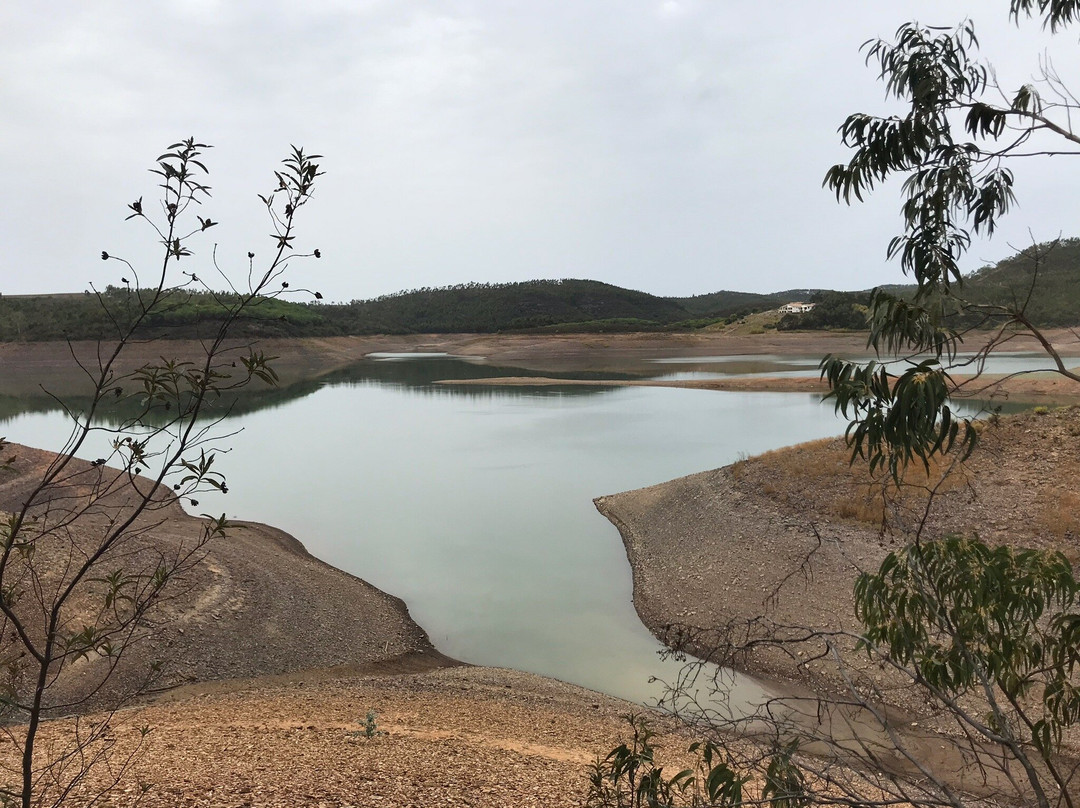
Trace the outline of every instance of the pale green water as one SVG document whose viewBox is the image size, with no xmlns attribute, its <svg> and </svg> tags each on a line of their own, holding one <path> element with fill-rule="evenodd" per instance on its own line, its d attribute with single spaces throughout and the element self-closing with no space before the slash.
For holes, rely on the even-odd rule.
<svg viewBox="0 0 1080 808">
<path fill-rule="evenodd" d="M 656 388 L 517 388 L 432 386 L 431 379 L 493 374 L 491 370 L 455 360 L 427 358 L 401 362 L 366 362 L 323 385 L 309 385 L 300 397 L 279 396 L 264 408 L 231 416 L 222 427 L 244 430 L 228 441 L 234 449 L 218 462 L 229 477 L 229 495 L 203 498 L 196 510 L 267 522 L 295 534 L 315 555 L 402 598 L 442 652 L 466 661 L 536 672 L 639 701 L 660 695 L 650 676 L 672 677 L 674 668 L 657 660 L 658 644 L 639 621 L 632 607 L 630 573 L 617 530 L 592 507 L 593 497 L 652 484 L 733 462 L 737 457 L 841 432 L 843 424 L 814 395 L 734 393 Z M 48 448 L 59 446 L 67 429 L 56 411 L 20 414 L 0 422 L 0 433 L 17 442 Z"/>
</svg>

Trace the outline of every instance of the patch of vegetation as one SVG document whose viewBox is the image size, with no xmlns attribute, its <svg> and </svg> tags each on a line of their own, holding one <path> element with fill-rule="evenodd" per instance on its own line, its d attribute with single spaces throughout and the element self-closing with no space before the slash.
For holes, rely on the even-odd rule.
<svg viewBox="0 0 1080 808">
<path fill-rule="evenodd" d="M 809 299 L 816 290 L 798 289 L 765 294 L 731 291 L 723 291 L 682 298 L 672 298 L 694 316 L 715 320 L 743 317 L 749 314 L 775 309 L 791 301 Z"/>
<path fill-rule="evenodd" d="M 630 726 L 630 738 L 594 763 L 590 773 L 586 805 L 590 808 L 675 808 L 699 806 L 730 808 L 753 805 L 796 806 L 803 804 L 804 776 L 791 759 L 796 747 L 776 745 L 754 766 L 747 767 L 744 755 L 736 762 L 728 751 L 708 740 L 695 742 L 688 747 L 687 754 L 693 761 L 692 766 L 667 774 L 657 758 L 657 748 L 651 723 L 643 716 L 631 714 L 625 717 Z"/>
<path fill-rule="evenodd" d="M 145 315 L 142 301 L 151 299 L 156 290 L 109 286 L 101 292 L 35 296 L 0 296 L 0 341 L 91 340 L 116 339 L 136 317 L 141 318 L 140 328 L 147 337 L 196 338 L 216 330 L 240 300 L 238 295 L 177 287 L 166 291 L 155 310 Z M 336 333 L 317 308 L 269 296 L 261 296 L 247 307 L 231 328 L 234 337 L 320 336 Z"/>
<path fill-rule="evenodd" d="M 966 277 L 963 286 L 964 297 L 971 303 L 994 305 L 1004 307 L 1024 307 L 1025 315 L 1040 327 L 1061 327 L 1074 326 L 1080 323 L 1080 247 L 1080 238 L 1070 238 L 1047 243 L 1033 245 L 994 265 L 984 267 Z M 975 318 L 969 314 L 964 321 L 969 322 Z"/>
<path fill-rule="evenodd" d="M 517 283 L 493 284 L 471 283 L 437 289 L 427 288 L 407 291 L 366 301 L 354 301 L 343 306 L 323 307 L 323 314 L 349 333 L 480 333 L 551 328 L 571 325 L 580 328 L 587 324 L 600 323 L 612 327 L 655 328 L 689 318 L 688 312 L 675 301 L 591 280 L 542 280 Z"/>
<path fill-rule="evenodd" d="M 789 313 L 784 315 L 777 324 L 777 330 L 783 331 L 794 330 L 863 330 L 867 328 L 867 313 L 870 295 L 866 292 L 847 293 L 843 292 L 817 292 L 809 298 L 815 304 L 813 309 L 808 312 L 800 314 Z"/>
</svg>

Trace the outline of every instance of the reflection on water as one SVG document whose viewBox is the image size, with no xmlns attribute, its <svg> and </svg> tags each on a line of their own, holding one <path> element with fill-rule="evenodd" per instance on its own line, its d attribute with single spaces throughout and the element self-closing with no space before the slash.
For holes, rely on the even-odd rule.
<svg viewBox="0 0 1080 808">
<path fill-rule="evenodd" d="M 734 356 L 691 356 L 656 358 L 648 361 L 660 367 L 667 366 L 679 367 L 678 371 L 661 373 L 656 377 L 668 380 L 682 380 L 720 378 L 736 376 L 763 375 L 781 377 L 819 377 L 821 357 L 808 355 L 803 356 L 762 354 Z M 1044 353 L 1032 352 L 1028 353 L 994 354 L 979 363 L 974 353 L 957 354 L 955 366 L 950 372 L 956 375 L 971 375 L 979 372 L 994 375 L 1055 370 Z M 899 372 L 908 360 L 894 360 L 886 363 Z M 864 363 L 875 358 L 870 355 L 856 355 L 846 358 Z"/>
<path fill-rule="evenodd" d="M 610 394 L 610 389 L 575 385 L 499 386 L 472 385 L 433 385 L 433 381 L 489 379 L 510 376 L 573 380 L 608 379 L 622 380 L 649 379 L 672 381 L 759 375 L 783 377 L 818 377 L 820 357 L 767 355 L 670 357 L 647 360 L 661 371 L 643 374 L 601 371 L 538 371 L 517 367 L 488 365 L 478 359 L 433 353 L 374 353 L 365 358 L 318 379 L 301 381 L 287 386 L 269 388 L 255 382 L 240 394 L 227 395 L 207 403 L 205 420 L 241 415 L 284 406 L 329 386 L 366 385 L 389 386 L 423 395 L 492 399 L 532 397 L 587 397 Z M 62 404 L 44 393 L 27 397 L 0 396 L 0 424 L 26 412 L 61 412 L 65 404 L 77 413 L 87 409 L 89 398 L 69 397 Z M 984 373 L 999 374 L 1050 370 L 1044 354 L 993 355 L 986 363 Z M 142 412 L 142 404 L 134 397 L 103 401 L 102 422 L 114 427 Z M 169 412 L 161 411 L 151 414 L 147 420 L 160 425 L 170 418 Z M 975 372 L 975 365 L 964 365 L 957 373 Z M 960 363 L 973 358 L 971 354 L 958 356 Z M 666 371 L 665 367 L 680 367 L 679 371 Z"/>
<path fill-rule="evenodd" d="M 484 379 L 508 376 L 527 376 L 574 379 L 635 379 L 641 377 L 622 373 L 554 373 L 479 364 L 475 361 L 438 354 L 417 354 L 421 358 L 404 361 L 406 354 L 373 354 L 371 358 L 359 361 L 317 379 L 306 380 L 282 387 L 266 387 L 256 381 L 242 392 L 208 400 L 203 417 L 207 421 L 286 406 L 293 401 L 311 395 L 327 386 L 364 385 L 390 386 L 424 395 L 481 398 L 543 396 L 589 396 L 603 392 L 601 388 L 570 386 L 505 387 L 433 385 L 434 381 L 445 379 Z M 77 413 L 85 412 L 90 405 L 89 397 L 68 397 L 62 404 L 43 392 L 37 396 L 17 397 L 0 395 L 0 425 L 20 414 L 62 412 L 65 406 Z M 108 397 L 100 406 L 101 422 L 114 428 L 142 412 L 142 401 L 137 396 L 126 396 L 118 401 Z M 145 419 L 156 426 L 166 423 L 173 415 L 159 408 Z"/>
<path fill-rule="evenodd" d="M 754 375 L 781 376 L 817 376 L 821 356 L 738 355 L 730 356 L 669 357 L 648 360 L 658 366 L 675 366 L 681 369 L 673 372 L 664 372 L 657 377 L 669 380 L 711 378 Z"/>
</svg>

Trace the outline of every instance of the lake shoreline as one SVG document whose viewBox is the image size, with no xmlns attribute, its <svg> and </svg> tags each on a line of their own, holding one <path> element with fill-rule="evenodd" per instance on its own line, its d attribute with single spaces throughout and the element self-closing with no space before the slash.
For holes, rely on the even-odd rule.
<svg viewBox="0 0 1080 808">
<path fill-rule="evenodd" d="M 236 341 L 229 345 L 239 353 L 253 347 L 272 357 L 280 388 L 315 381 L 377 353 L 443 353 L 498 367 L 515 367 L 540 373 L 641 376 L 641 380 L 589 382 L 595 384 L 633 384 L 745 391 L 824 392 L 824 388 L 817 379 L 789 378 L 732 379 L 655 382 L 643 378 L 657 374 L 657 359 L 726 357 L 750 355 L 806 358 L 816 361 L 826 354 L 857 357 L 866 355 L 866 334 L 862 332 L 774 332 L 752 335 L 717 332 L 663 333 L 646 332 L 607 334 L 422 334 Z M 78 364 L 94 369 L 101 346 L 96 342 L 0 343 L 0 393 L 6 396 L 78 395 L 87 393 L 87 377 Z M 1080 399 L 1065 380 L 1048 375 L 1012 377 L 1001 389 L 1004 398 L 1031 403 L 1072 403 Z M 129 345 L 117 368 L 122 373 L 159 360 L 163 353 L 181 360 L 197 360 L 202 354 L 202 344 L 194 340 L 157 340 Z M 1080 357 L 1080 341 L 1069 329 L 1053 329 L 1046 334 L 1063 357 Z M 1033 338 L 1016 338 L 1001 353 L 1041 352 L 1041 347 Z M 998 380 L 987 376 L 977 383 L 969 381 L 963 385 L 964 395 L 986 399 L 990 391 L 982 388 Z M 530 378 L 525 384 L 567 384 L 566 380 Z M 251 395 L 271 389 L 260 382 L 251 386 Z M 974 335 L 968 349 L 981 347 Z"/>
<path fill-rule="evenodd" d="M 928 704 L 924 692 L 855 651 L 851 640 L 863 631 L 855 615 L 853 589 L 858 572 L 877 570 L 887 554 L 902 547 L 924 512 L 925 502 L 916 495 L 891 501 L 888 531 L 882 530 L 880 510 L 874 510 L 875 486 L 864 465 L 848 466 L 849 453 L 841 437 L 788 447 L 657 485 L 595 498 L 594 505 L 619 530 L 632 571 L 634 606 L 642 620 L 662 643 L 681 642 L 686 651 L 796 692 L 851 701 L 851 686 L 860 694 L 873 693 L 899 731 L 932 738 L 948 737 L 954 727 Z M 986 424 L 980 435 L 981 448 L 960 466 L 956 484 L 942 488 L 924 529 L 928 536 L 977 533 L 986 543 L 1063 552 L 1075 564 L 1080 560 L 1069 524 L 1061 523 L 1056 506 L 1080 467 L 1076 454 L 1062 450 L 1080 429 L 1080 406 L 1006 416 Z M 806 629 L 832 636 L 841 650 L 842 666 Z M 728 657 L 724 645 L 730 637 L 755 646 L 751 652 Z M 783 647 L 765 641 L 770 636 L 809 638 Z M 1080 754 L 1080 733 L 1074 733 L 1065 742 L 1072 753 Z"/>
<path fill-rule="evenodd" d="M 280 529 L 256 522 L 231 520 L 225 537 L 207 544 L 205 558 L 185 574 L 154 616 L 160 623 L 149 641 L 133 643 L 99 695 L 80 693 L 94 677 L 93 670 L 58 678 L 53 692 L 86 700 L 81 710 L 94 709 L 130 690 L 145 668 L 159 666 L 154 691 L 166 691 L 192 683 L 288 676 L 306 670 L 345 666 L 342 670 L 392 673 L 415 672 L 463 665 L 439 652 L 401 599 L 311 555 L 299 539 Z M 170 490 L 142 519 L 152 525 L 133 529 L 101 563 L 109 566 L 145 547 L 164 552 L 180 552 L 199 540 L 207 520 L 187 514 Z M 15 459 L 0 481 L 0 511 L 16 512 L 57 455 L 18 444 L 7 444 L 0 460 Z M 122 486 L 111 490 L 70 529 L 73 542 L 94 542 L 102 515 L 124 514 L 132 507 Z M 64 489 L 92 486 L 101 470 L 84 460 L 71 460 L 65 474 Z"/>
<path fill-rule="evenodd" d="M 102 692 L 41 726 L 41 744 L 64 743 L 78 728 L 105 717 L 120 757 L 141 746 L 143 750 L 119 774 L 103 763 L 76 787 L 69 799 L 88 802 L 98 788 L 129 795 L 137 792 L 140 805 L 211 804 L 285 804 L 377 802 L 395 805 L 433 804 L 450 792 L 484 808 L 514 804 L 579 805 L 589 764 L 626 739 L 626 714 L 644 712 L 641 706 L 555 679 L 511 670 L 464 664 L 439 652 L 411 617 L 406 602 L 312 556 L 298 538 L 265 524 L 234 521 L 229 532 L 178 586 L 150 640 L 130 646 Z M 14 454 L 13 474 L 0 476 L 0 509 L 17 510 L 55 454 L 10 443 L 0 462 Z M 169 491 L 149 530 L 140 529 L 135 541 L 167 549 L 199 533 L 205 520 L 186 514 Z M 86 667 L 49 685 L 65 702 L 86 697 Z M 129 703 L 144 665 L 157 665 L 164 648 L 168 659 L 154 690 Z M 653 713 L 653 723 L 678 749 L 690 743 L 674 720 Z M 65 483 L 76 487 L 102 473 L 100 468 L 75 459 Z M 17 770 L 19 748 L 11 742 L 0 749 L 0 764 Z M 103 508 L 123 507 L 103 497 Z M 125 708 L 108 710 L 118 699 Z M 148 729 L 155 742 L 144 743 Z"/>
<path fill-rule="evenodd" d="M 478 379 L 448 379 L 434 381 L 439 385 L 535 387 L 569 386 L 592 387 L 654 387 L 707 390 L 726 392 L 768 392 L 801 393 L 824 395 L 829 391 L 827 383 L 819 378 L 755 376 L 740 378 L 694 379 L 689 380 L 563 379 L 544 377 L 497 377 Z M 954 376 L 954 392 L 961 401 L 966 398 L 1001 404 L 1007 403 L 1032 405 L 1048 404 L 1061 406 L 1080 403 L 1080 391 L 1076 384 L 1055 374 L 1048 373 L 1008 377 L 988 374 L 980 377 L 963 375 Z"/>
</svg>

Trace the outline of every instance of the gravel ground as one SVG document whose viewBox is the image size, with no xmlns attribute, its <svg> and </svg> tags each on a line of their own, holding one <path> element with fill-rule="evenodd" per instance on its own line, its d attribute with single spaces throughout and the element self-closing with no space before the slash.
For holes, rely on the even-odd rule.
<svg viewBox="0 0 1080 808">
<path fill-rule="evenodd" d="M 487 668 L 460 667 L 421 674 L 378 677 L 298 675 L 290 681 L 237 683 L 224 691 L 188 689 L 185 699 L 123 711 L 112 722 L 118 742 L 112 753 L 113 770 L 100 766 L 71 802 L 78 804 L 110 781 L 110 774 L 137 741 L 145 736 L 145 746 L 102 804 L 121 806 L 298 806 L 572 806 L 584 804 L 589 764 L 624 739 L 628 704 L 577 687 L 521 673 Z M 661 736 L 661 750 L 684 751 L 688 742 L 681 737 Z M 368 710 L 376 711 L 376 736 L 366 738 L 363 727 Z M 71 730 L 71 722 L 58 722 L 46 728 L 46 740 Z"/>
</svg>

